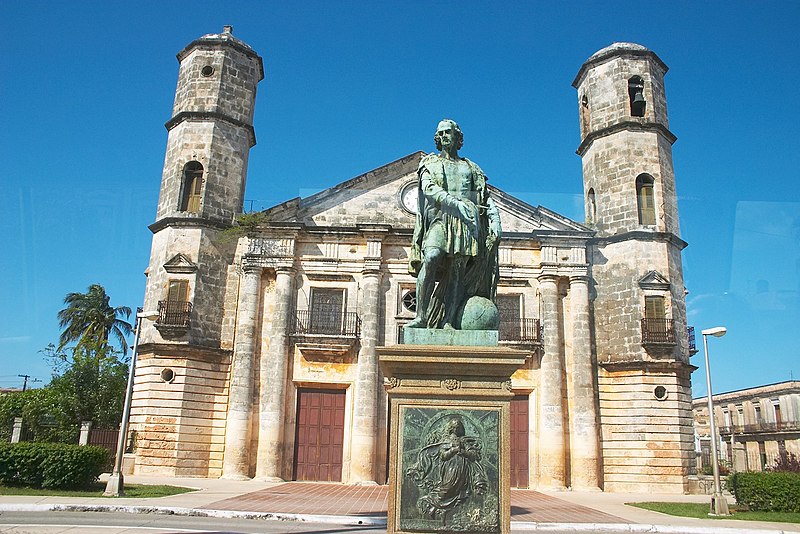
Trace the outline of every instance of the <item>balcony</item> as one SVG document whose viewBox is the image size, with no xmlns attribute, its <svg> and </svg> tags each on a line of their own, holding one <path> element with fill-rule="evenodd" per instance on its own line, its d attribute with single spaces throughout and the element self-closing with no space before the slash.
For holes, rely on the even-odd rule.
<svg viewBox="0 0 800 534">
<path fill-rule="evenodd" d="M 541 345 L 543 341 L 543 329 L 539 319 L 534 319 L 522 318 L 520 319 L 501 321 L 499 327 L 499 341 L 505 344 L 520 345 Z"/>
<path fill-rule="evenodd" d="M 670 353 L 675 348 L 676 342 L 673 319 L 662 319 L 644 318 L 641 320 L 642 340 L 642 344 L 648 352 L 655 353 L 666 354 Z"/>
<path fill-rule="evenodd" d="M 800 421 L 783 421 L 770 423 L 764 422 L 753 424 L 726 426 L 720 426 L 719 431 L 721 435 L 729 435 L 733 433 L 737 435 L 748 434 L 773 433 L 786 432 L 796 432 L 800 431 Z"/>
<path fill-rule="evenodd" d="M 190 326 L 192 309 L 192 303 L 188 301 L 159 301 L 157 310 L 159 315 L 155 322 L 155 326 L 164 337 L 179 337 L 186 334 Z"/>
<path fill-rule="evenodd" d="M 356 312 L 338 312 L 326 310 L 300 310 L 296 312 L 291 330 L 291 336 L 308 336 L 312 335 L 331 336 L 355 339 L 359 337 L 361 321 Z"/>
</svg>

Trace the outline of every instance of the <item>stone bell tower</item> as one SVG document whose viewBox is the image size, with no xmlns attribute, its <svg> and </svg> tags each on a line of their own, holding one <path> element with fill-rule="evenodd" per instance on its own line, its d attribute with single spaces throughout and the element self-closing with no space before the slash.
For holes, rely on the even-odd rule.
<svg viewBox="0 0 800 534">
<path fill-rule="evenodd" d="M 599 401 L 602 433 L 605 490 L 684 492 L 693 450 L 689 353 L 681 253 L 686 244 L 680 237 L 672 149 L 676 137 L 669 131 L 664 83 L 667 66 L 655 53 L 636 43 L 614 43 L 591 56 L 582 66 L 572 85 L 578 90 L 581 142 L 577 152 L 582 158 L 587 225 L 597 230 L 589 250 L 593 287 L 592 318 L 595 354 L 598 365 Z"/>
<path fill-rule="evenodd" d="M 231 226 L 235 215 L 242 212 L 249 152 L 255 141 L 253 120 L 257 83 L 264 78 L 263 61 L 252 48 L 232 35 L 232 28 L 226 25 L 221 33 L 201 36 L 176 55 L 180 65 L 172 116 L 167 122 L 168 140 L 155 222 L 150 227 L 153 237 L 144 308 L 160 312 L 157 320 L 144 322 L 132 410 L 132 424 L 137 433 L 136 473 L 154 472 L 188 476 L 220 476 L 227 392 L 225 386 L 231 359 L 231 325 L 224 324 L 224 307 L 231 280 L 237 278 L 233 261 L 236 244 L 220 238 L 219 233 Z"/>
</svg>

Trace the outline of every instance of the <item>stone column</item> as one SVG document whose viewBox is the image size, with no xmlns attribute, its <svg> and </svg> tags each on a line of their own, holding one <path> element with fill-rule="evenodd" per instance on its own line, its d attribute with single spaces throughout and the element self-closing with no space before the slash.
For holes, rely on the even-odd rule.
<svg viewBox="0 0 800 534">
<path fill-rule="evenodd" d="M 231 366 L 228 408 L 222 478 L 239 480 L 249 478 L 249 452 L 251 419 L 253 403 L 253 362 L 255 347 L 255 336 L 259 299 L 261 275 L 261 267 L 245 264 L 239 298 L 233 358 Z"/>
<path fill-rule="evenodd" d="M 570 378 L 570 387 L 572 395 L 570 424 L 571 468 L 571 488 L 579 490 L 599 490 L 599 434 L 594 391 L 594 371 L 591 359 L 591 348 L 589 316 L 589 293 L 587 276 L 571 276 L 570 281 L 570 300 L 572 312 L 571 317 L 573 328 L 572 372 Z"/>
<path fill-rule="evenodd" d="M 11 443 L 19 443 L 21 438 L 23 423 L 23 418 L 19 417 L 15 417 L 13 423 L 12 434 L 11 439 Z"/>
<path fill-rule="evenodd" d="M 261 480 L 270 481 L 282 481 L 283 445 L 283 435 L 288 359 L 288 332 L 292 310 L 295 270 L 290 267 L 277 267 L 276 271 L 275 294 L 275 306 L 271 321 L 269 348 L 261 358 L 261 390 L 259 424 L 258 455 L 256 467 L 256 477 Z"/>
<path fill-rule="evenodd" d="M 561 353 L 562 333 L 558 310 L 558 276 L 550 274 L 544 274 L 539 277 L 542 303 L 542 316 L 544 331 L 544 351 L 540 368 L 539 455 L 539 484 L 541 488 L 560 489 L 565 488 L 565 450 L 562 387 L 563 366 Z"/>
<path fill-rule="evenodd" d="M 365 270 L 362 274 L 361 336 L 353 403 L 353 418 L 351 446 L 351 470 L 350 481 L 354 483 L 376 484 L 377 475 L 376 470 L 378 419 L 378 398 L 379 376 L 378 360 L 376 350 L 378 339 L 381 296 L 380 290 L 381 274 L 379 270 Z"/>
</svg>

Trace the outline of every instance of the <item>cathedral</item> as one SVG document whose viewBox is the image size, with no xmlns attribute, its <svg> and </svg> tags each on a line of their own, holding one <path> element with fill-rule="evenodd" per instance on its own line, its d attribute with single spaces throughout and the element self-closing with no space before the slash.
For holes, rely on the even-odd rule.
<svg viewBox="0 0 800 534">
<path fill-rule="evenodd" d="M 296 198 L 247 217 L 246 231 L 232 238 L 230 229 L 242 214 L 249 151 L 255 144 L 253 117 L 257 84 L 265 76 L 260 55 L 225 27 L 222 33 L 202 36 L 177 53 L 180 67 L 172 117 L 167 121 L 168 138 L 148 268 L 144 309 L 159 311 L 158 319 L 143 321 L 131 416 L 132 447 L 124 460 L 128 474 L 244 479 L 329 481 L 350 484 L 386 483 L 388 461 L 387 434 L 392 424 L 385 391 L 390 385 L 379 370 L 376 347 L 403 344 L 403 326 L 416 317 L 416 282 L 407 269 L 417 206 L 419 152 L 412 153 L 306 198 Z M 664 82 L 667 66 L 653 51 L 634 43 L 614 43 L 586 59 L 573 81 L 579 117 L 585 220 L 578 222 L 489 186 L 502 223 L 496 303 L 500 312 L 499 343 L 526 351 L 526 364 L 511 376 L 511 486 L 526 488 L 682 493 L 688 491 L 695 459 L 689 359 L 695 345 L 686 317 L 677 199 Z"/>
</svg>

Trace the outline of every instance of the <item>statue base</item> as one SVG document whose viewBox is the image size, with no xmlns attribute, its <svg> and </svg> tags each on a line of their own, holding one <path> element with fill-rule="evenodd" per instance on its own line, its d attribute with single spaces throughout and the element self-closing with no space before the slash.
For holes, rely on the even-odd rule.
<svg viewBox="0 0 800 534">
<path fill-rule="evenodd" d="M 389 534 L 412 533 L 444 533 L 463 532 L 505 534 L 510 532 L 510 401 L 513 397 L 510 376 L 526 362 L 527 352 L 498 346 L 412 345 L 408 344 L 377 348 L 381 368 L 387 379 L 391 424 L 389 440 L 389 496 L 387 530 Z"/>
<path fill-rule="evenodd" d="M 499 334 L 497 330 L 471 330 L 412 328 L 404 328 L 403 333 L 403 343 L 406 345 L 427 345 L 450 346 L 471 346 L 494 347 L 498 346 Z"/>
</svg>

